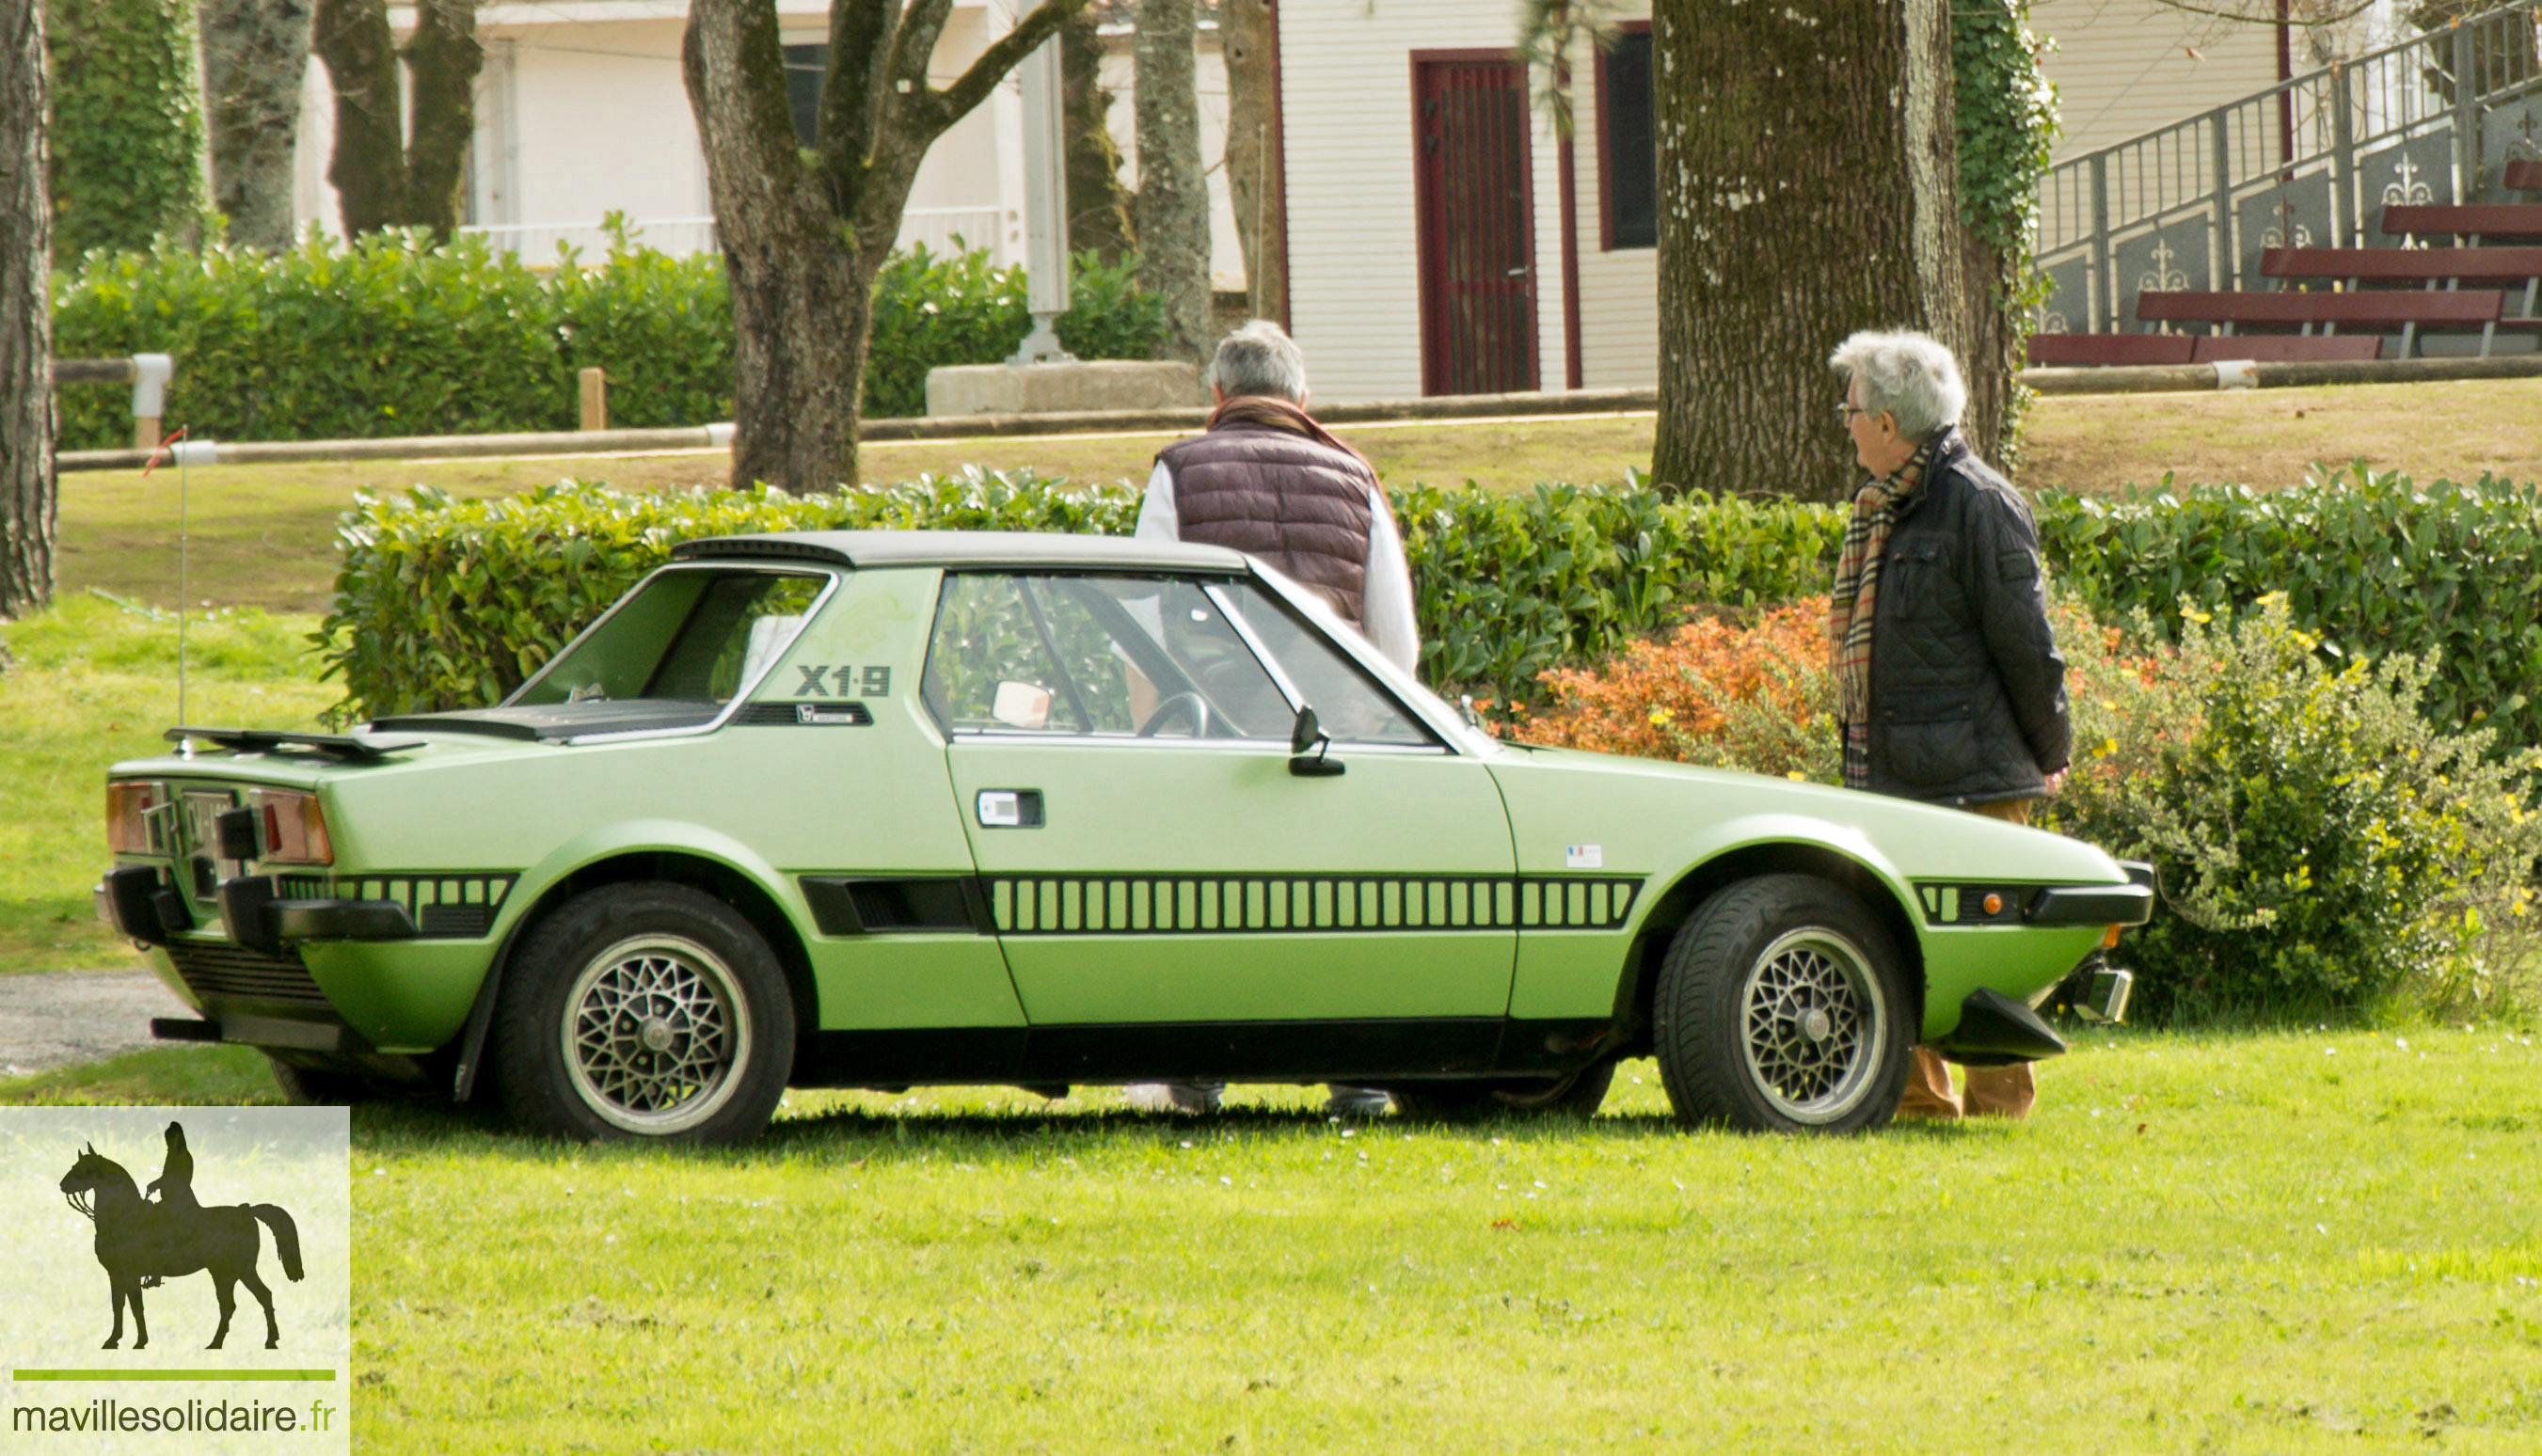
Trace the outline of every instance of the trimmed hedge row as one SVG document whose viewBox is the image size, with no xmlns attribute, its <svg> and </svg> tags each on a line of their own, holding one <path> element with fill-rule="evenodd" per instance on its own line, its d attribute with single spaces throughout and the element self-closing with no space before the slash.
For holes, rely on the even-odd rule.
<svg viewBox="0 0 2542 1456">
<path fill-rule="evenodd" d="M 2141 609 L 2176 637 L 2183 613 L 2240 614 L 2272 590 L 2285 592 L 2293 621 L 2335 656 L 2437 651 L 2440 665 L 2423 699 L 2432 722 L 2496 728 L 2502 750 L 2542 743 L 2542 711 L 2526 686 L 2542 679 L 2542 581 L 2527 567 L 2542 537 L 2542 489 L 2494 480 L 2414 490 L 2405 476 L 2357 470 L 2272 494 L 2209 486 L 2109 499 L 2048 494 L 2037 506 L 2046 556 L 2066 589 L 2110 621 Z M 636 496 L 572 482 L 505 500 L 455 502 L 431 492 L 365 502 L 344 519 L 345 562 L 321 642 L 330 671 L 344 677 L 343 717 L 483 703 L 505 694 L 682 538 L 746 531 L 910 527 L 1125 533 L 1135 526 L 1137 494 L 1127 485 L 1075 488 L 1033 473 L 965 473 L 809 498 L 714 491 Z M 1510 494 L 1420 485 L 1391 492 L 1416 577 L 1425 681 L 1512 705 L 1540 697 L 1539 674 L 1596 661 L 1676 622 L 1695 604 L 1779 604 L 1823 590 L 1843 532 L 1841 509 L 1776 499 L 1663 498 L 1630 479 L 1621 487 L 1557 484 Z"/>
<path fill-rule="evenodd" d="M 602 485 L 568 482 L 507 499 L 460 502 L 421 488 L 403 498 L 365 499 L 343 522 L 345 556 L 334 609 L 319 635 L 328 669 L 346 684 L 339 718 L 478 704 L 503 696 L 683 539 L 750 531 L 905 528 L 1130 533 L 1139 497 L 1127 484 L 1079 488 L 1030 473 L 966 472 L 903 484 L 797 498 L 773 491 L 622 495 Z M 1776 601 L 1812 590 L 1840 536 L 1840 519 L 1825 508 L 1786 502 L 1662 498 L 1631 484 L 1620 488 L 1553 484 L 1516 495 L 1421 486 L 1393 493 L 1418 586 L 1425 679 L 1515 700 L 1534 696 L 1536 675 L 1563 663 L 1601 656 L 1670 622 L 1699 601 Z"/>
<path fill-rule="evenodd" d="M 147 253 L 91 253 L 53 281 L 54 353 L 65 358 L 167 352 L 179 361 L 163 417 L 203 437 L 231 440 L 321 439 L 572 429 L 578 370 L 598 366 L 609 373 L 611 423 L 630 428 L 693 425 L 732 417 L 732 310 L 719 256 L 675 256 L 636 246 L 620 230 L 603 264 L 584 267 L 569 251 L 540 269 L 470 235 L 435 248 L 422 233 L 383 233 L 347 243 L 321 237 L 279 254 L 217 245 L 195 252 L 169 244 Z M 935 255 L 921 248 L 895 256 L 878 278 L 864 410 L 875 417 L 924 413 L 924 375 L 935 365 L 994 362 L 1009 356 L 1029 328 L 1021 268 L 995 268 L 986 253 Z M 1086 358 L 1148 357 L 1161 332 L 1161 306 L 1132 286 L 1132 263 L 1109 269 L 1088 255 L 1076 261 L 1075 309 L 1060 322 L 1062 341 Z M 77 389 L 60 393 L 63 450 L 115 448 L 129 437 L 126 400 L 112 390 Z"/>
</svg>

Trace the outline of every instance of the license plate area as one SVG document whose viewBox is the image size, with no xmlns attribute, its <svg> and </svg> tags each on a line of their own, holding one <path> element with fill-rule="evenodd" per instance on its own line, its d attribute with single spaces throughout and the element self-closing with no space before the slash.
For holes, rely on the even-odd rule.
<svg viewBox="0 0 2542 1456">
<path fill-rule="evenodd" d="M 216 901 L 220 880 L 244 873 L 245 865 L 239 861 L 219 858 L 217 817 L 238 806 L 238 794 L 232 790 L 187 789 L 181 796 L 186 838 L 187 888 L 195 902 L 210 903 Z"/>
</svg>

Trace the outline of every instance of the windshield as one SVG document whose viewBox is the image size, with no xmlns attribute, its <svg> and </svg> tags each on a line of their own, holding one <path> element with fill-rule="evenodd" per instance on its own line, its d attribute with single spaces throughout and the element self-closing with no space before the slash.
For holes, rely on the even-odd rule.
<svg viewBox="0 0 2542 1456">
<path fill-rule="evenodd" d="M 824 574 L 728 567 L 671 568 L 654 574 L 507 700 L 507 706 L 538 706 L 588 701 L 671 700 L 719 704 L 730 701 L 774 664 L 797 631 L 830 578 Z"/>
</svg>

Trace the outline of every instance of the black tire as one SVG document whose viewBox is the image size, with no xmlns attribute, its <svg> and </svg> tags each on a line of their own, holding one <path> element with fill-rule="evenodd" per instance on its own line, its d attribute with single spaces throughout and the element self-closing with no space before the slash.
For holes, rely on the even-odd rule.
<svg viewBox="0 0 2542 1456">
<path fill-rule="evenodd" d="M 1661 972 L 1654 1001 L 1654 1051 L 1672 1106 L 1682 1123 L 1764 1131 L 1857 1132 L 1883 1126 L 1896 1112 L 1920 1019 L 1905 963 L 1890 934 L 1854 895 L 1830 882 L 1803 874 L 1774 874 L 1737 883 L 1714 894 L 1677 933 Z"/>
<path fill-rule="evenodd" d="M 267 1055 L 274 1078 L 285 1098 L 292 1104 L 307 1106 L 355 1106 L 378 1100 L 384 1095 L 379 1085 L 360 1073 L 303 1067 Z"/>
<path fill-rule="evenodd" d="M 1596 1116 L 1611 1084 L 1615 1063 L 1610 1057 L 1567 1076 L 1551 1078 L 1485 1078 L 1391 1084 L 1388 1089 L 1398 1115 L 1410 1119 L 1439 1122 L 1466 1122 L 1507 1115 L 1562 1117 L 1585 1121 Z"/>
<path fill-rule="evenodd" d="M 762 1132 L 786 1087 L 795 1036 L 793 1007 L 781 968 L 761 935 L 733 909 L 697 889 L 671 884 L 632 883 L 599 888 L 573 900 L 531 931 L 514 963 L 495 1024 L 492 1061 L 508 1115 L 526 1128 L 575 1140 L 673 1140 L 716 1145 L 748 1142 Z"/>
</svg>

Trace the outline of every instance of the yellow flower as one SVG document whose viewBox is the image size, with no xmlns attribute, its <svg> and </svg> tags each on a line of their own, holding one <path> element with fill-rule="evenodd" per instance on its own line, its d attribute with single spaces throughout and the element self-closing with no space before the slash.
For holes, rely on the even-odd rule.
<svg viewBox="0 0 2542 1456">
<path fill-rule="evenodd" d="M 1655 726 L 1665 726 L 1673 720 L 1673 711 L 1666 708 L 1654 708 L 1648 715 L 1650 723 Z"/>
</svg>

